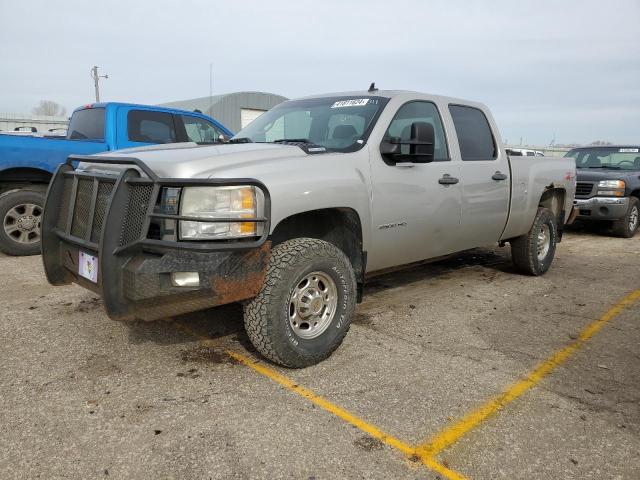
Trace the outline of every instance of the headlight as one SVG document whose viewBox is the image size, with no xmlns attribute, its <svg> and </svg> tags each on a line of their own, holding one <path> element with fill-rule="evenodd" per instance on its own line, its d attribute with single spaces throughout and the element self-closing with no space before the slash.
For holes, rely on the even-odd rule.
<svg viewBox="0 0 640 480">
<path fill-rule="evenodd" d="M 262 202 L 262 192 L 251 186 L 235 186 L 231 187 L 184 187 L 180 204 L 180 215 L 208 219 L 223 218 L 227 219 L 256 218 Z M 180 225 L 180 238 L 185 239 L 199 240 L 206 239 L 222 239 L 248 237 L 260 235 L 262 226 L 255 222 L 209 222 L 187 221 L 181 220 Z"/>
<path fill-rule="evenodd" d="M 598 182 L 598 196 L 615 196 L 620 197 L 624 196 L 625 182 L 621 180 L 604 180 Z"/>
<path fill-rule="evenodd" d="M 598 186 L 600 188 L 620 189 L 624 189 L 625 187 L 625 182 L 621 180 L 602 180 L 604 181 L 599 181 Z"/>
</svg>

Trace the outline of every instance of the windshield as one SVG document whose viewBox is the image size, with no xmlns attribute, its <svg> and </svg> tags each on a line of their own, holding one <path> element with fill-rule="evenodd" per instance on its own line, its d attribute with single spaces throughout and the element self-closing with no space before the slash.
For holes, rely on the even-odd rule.
<svg viewBox="0 0 640 480">
<path fill-rule="evenodd" d="M 368 96 L 348 96 L 346 97 L 328 97 L 297 100 L 284 102 L 263 114 L 234 136 L 232 140 L 248 139 L 246 141 L 262 143 L 289 141 L 307 142 L 324 147 L 328 150 L 345 152 L 357 150 L 363 146 L 378 116 L 387 102 L 387 98 Z"/>
<path fill-rule="evenodd" d="M 593 148 L 573 149 L 564 156 L 574 158 L 576 163 L 576 167 L 580 169 L 594 168 L 607 169 L 636 170 L 640 170 L 640 147 L 603 147 L 599 148 Z"/>
</svg>

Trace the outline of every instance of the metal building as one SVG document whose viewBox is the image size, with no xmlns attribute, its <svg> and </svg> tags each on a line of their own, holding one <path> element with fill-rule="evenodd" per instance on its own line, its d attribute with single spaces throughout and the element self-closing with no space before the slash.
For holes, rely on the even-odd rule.
<svg viewBox="0 0 640 480">
<path fill-rule="evenodd" d="M 232 131 L 237 132 L 247 125 L 261 114 L 282 102 L 288 100 L 285 96 L 262 92 L 236 92 L 231 93 L 199 98 L 188 100 L 177 101 L 160 104 L 162 106 L 187 110 L 199 110 L 203 113 L 209 115 L 217 120 Z"/>
</svg>

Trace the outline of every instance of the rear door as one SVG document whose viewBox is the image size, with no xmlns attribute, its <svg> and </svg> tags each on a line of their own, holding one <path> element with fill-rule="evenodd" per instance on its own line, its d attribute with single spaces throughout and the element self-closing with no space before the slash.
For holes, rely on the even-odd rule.
<svg viewBox="0 0 640 480">
<path fill-rule="evenodd" d="M 456 154 L 461 160 L 462 206 L 462 228 L 463 248 L 469 248 L 492 244 L 499 240 L 508 218 L 511 180 L 508 158 L 499 147 L 487 117 L 481 109 L 465 105 L 450 104 L 449 109 L 456 132 L 458 147 Z"/>
</svg>

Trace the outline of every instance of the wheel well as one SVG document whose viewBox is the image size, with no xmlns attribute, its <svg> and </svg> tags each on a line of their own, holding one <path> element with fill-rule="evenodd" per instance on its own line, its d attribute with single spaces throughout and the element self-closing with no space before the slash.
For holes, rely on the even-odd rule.
<svg viewBox="0 0 640 480">
<path fill-rule="evenodd" d="M 562 240 L 565 221 L 566 217 L 566 213 L 564 209 L 566 191 L 562 188 L 557 188 L 549 185 L 539 200 L 539 206 L 547 208 L 551 210 L 557 221 L 556 223 L 559 236 L 558 242 Z"/>
<path fill-rule="evenodd" d="M 7 169 L 0 172 L 0 192 L 13 189 L 18 188 L 32 184 L 42 184 L 47 185 L 51 179 L 52 175 L 50 172 L 41 169 L 20 167 Z"/>
<path fill-rule="evenodd" d="M 558 220 L 563 220 L 564 213 L 564 202 L 566 193 L 564 189 L 560 188 L 548 187 L 545 191 L 541 197 L 539 202 L 539 206 L 547 208 L 552 211 Z"/>
<path fill-rule="evenodd" d="M 640 189 L 639 189 L 632 191 L 630 195 L 635 197 L 639 199 L 640 201 Z"/>
<path fill-rule="evenodd" d="M 335 245 L 343 251 L 351 261 L 358 283 L 363 284 L 366 259 L 362 243 L 362 231 L 360 219 L 356 211 L 350 208 L 330 208 L 310 211 L 293 215 L 282 220 L 276 227 L 270 237 L 272 244 L 276 245 L 292 238 L 306 237 L 324 240 Z"/>
</svg>

